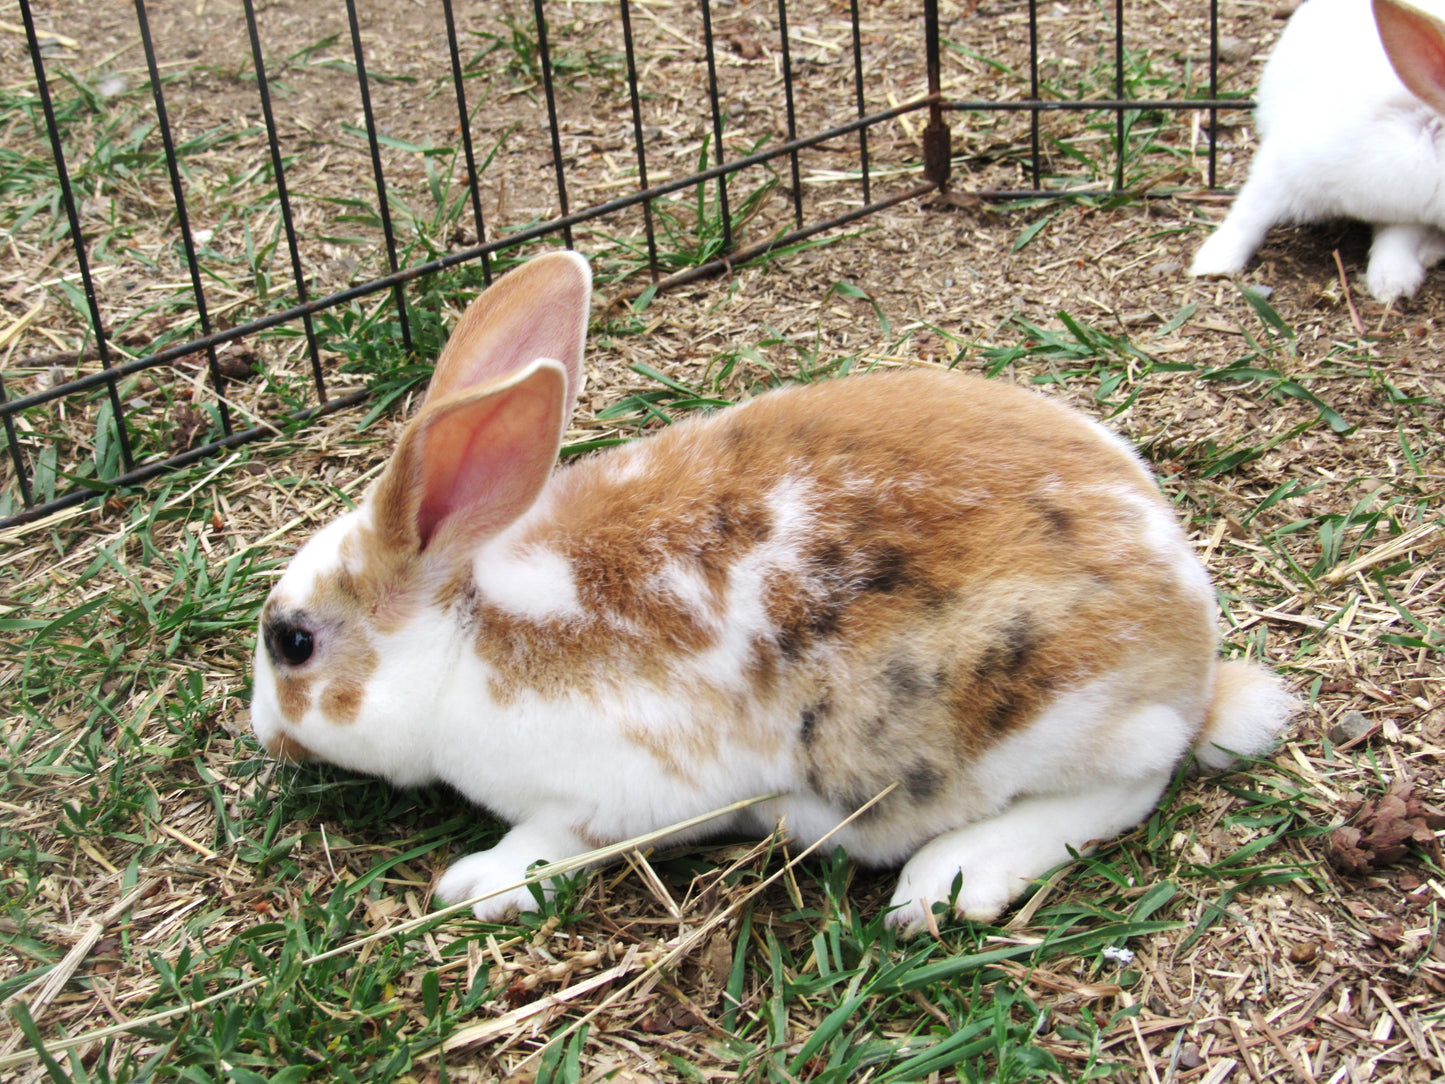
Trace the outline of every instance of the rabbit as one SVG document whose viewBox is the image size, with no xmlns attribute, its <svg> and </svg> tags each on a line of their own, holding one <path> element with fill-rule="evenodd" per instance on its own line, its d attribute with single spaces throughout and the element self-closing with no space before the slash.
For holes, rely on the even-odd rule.
<svg viewBox="0 0 1445 1084">
<path fill-rule="evenodd" d="M 456 860 L 435 885 L 436 898 L 458 903 L 516 884 L 535 860 L 560 861 L 761 794 L 775 797 L 668 843 L 725 830 L 767 835 L 781 820 L 795 839 L 814 841 L 891 784 L 897 788 L 833 837 L 862 863 L 903 866 L 889 921 L 915 931 L 962 875 L 954 907 L 967 918 L 994 919 L 1038 876 L 1145 818 L 1189 750 L 1209 768 L 1267 750 L 1293 708 L 1281 679 L 1254 663 L 1218 660 L 1212 585 L 1147 469 L 1126 442 L 1083 415 L 1029 390 L 940 369 L 854 375 L 763 393 L 748 402 L 553 469 L 581 380 L 591 284 L 585 258 L 558 251 L 534 258 L 504 276 L 470 305 L 440 356 L 427 397 L 363 501 L 306 542 L 277 581 L 260 613 L 251 719 L 260 744 L 284 761 L 317 759 L 408 787 L 442 780 L 513 826 L 494 848 Z M 483 921 L 536 905 L 524 887 L 475 903 Z"/>
<path fill-rule="evenodd" d="M 1189 271 L 1196 277 L 1240 272 L 1274 224 L 1348 217 L 1372 223 L 1375 231 L 1365 280 L 1371 296 L 1384 303 L 1416 293 L 1428 268 L 1445 255 L 1445 141 L 1440 134 L 1445 105 L 1445 69 L 1437 60 L 1445 51 L 1445 0 L 1422 0 L 1422 8 L 1394 0 L 1305 0 L 1288 22 L 1264 67 L 1258 91 L 1257 120 L 1260 142 L 1247 179 L 1223 222 L 1198 250 Z"/>
</svg>

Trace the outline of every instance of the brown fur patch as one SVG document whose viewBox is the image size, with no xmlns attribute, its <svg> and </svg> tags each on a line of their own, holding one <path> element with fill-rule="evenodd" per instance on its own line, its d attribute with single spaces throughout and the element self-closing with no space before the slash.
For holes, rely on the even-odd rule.
<svg viewBox="0 0 1445 1084">
<path fill-rule="evenodd" d="M 342 555 L 348 567 L 357 570 L 353 573 L 342 569 L 326 584 L 318 584 L 318 591 L 334 592 L 337 599 L 359 610 L 382 636 L 391 635 L 403 628 L 416 614 L 425 600 L 423 592 L 423 562 L 418 555 L 392 545 L 379 530 L 364 528 L 350 534 L 343 540 Z"/>
<path fill-rule="evenodd" d="M 312 700 L 312 687 L 314 683 L 310 675 L 292 675 L 277 673 L 278 699 L 282 715 L 291 722 L 299 722 L 310 709 Z"/>
<path fill-rule="evenodd" d="M 759 741 L 793 741 L 817 793 L 843 804 L 861 802 L 895 780 L 903 785 L 885 806 L 932 800 L 945 792 L 963 764 L 1032 720 L 1060 691 L 1111 671 L 1124 660 L 1158 659 L 1150 678 L 1166 691 L 1202 681 L 1214 651 L 1211 605 L 1179 582 L 1178 554 L 1153 554 L 1135 504 L 1160 501 L 1146 472 L 1075 413 L 1018 388 L 958 376 L 915 372 L 839 380 L 769 396 L 705 422 L 675 425 L 633 452 L 587 459 L 554 478 L 555 514 L 518 543 L 546 547 L 569 562 L 586 616 L 540 621 L 476 599 L 477 651 L 495 667 L 497 694 L 575 692 L 601 697 L 644 682 L 689 699 L 694 722 L 665 734 L 639 727 L 633 735 L 667 770 L 683 775 L 746 725 L 759 728 Z M 755 711 L 727 689 L 733 674 L 700 679 L 684 665 L 714 644 L 731 572 L 761 545 L 787 550 L 764 582 L 761 599 L 770 630 L 754 638 L 744 663 Z M 659 587 L 668 569 L 696 583 L 698 599 L 676 598 Z M 775 501 L 806 504 L 807 527 L 797 529 L 775 513 Z"/>
<path fill-rule="evenodd" d="M 288 763 L 299 763 L 307 760 L 314 759 L 314 755 L 302 744 L 283 732 L 275 735 L 266 744 L 266 749 L 269 754 L 278 760 Z"/>
<path fill-rule="evenodd" d="M 759 497 L 724 492 L 697 499 L 668 498 L 655 482 L 639 494 L 626 483 L 609 486 L 611 509 L 595 491 L 564 511 L 560 522 L 548 524 L 526 542 L 547 547 L 570 564 L 583 608 L 595 617 L 580 621 L 568 618 L 545 622 L 517 615 L 479 598 L 473 611 L 478 620 L 477 651 L 498 667 L 497 691 L 504 699 L 523 687 L 541 690 L 578 689 L 590 691 L 627 682 L 664 682 L 676 662 L 713 647 L 729 571 L 742 554 L 768 537 L 770 518 Z M 669 571 L 697 583 L 702 602 L 668 592 L 663 578 Z M 641 516 L 619 515 L 616 509 L 645 510 Z M 658 502 L 666 505 L 663 515 L 654 515 Z M 649 529 L 639 531 L 639 518 Z"/>
<path fill-rule="evenodd" d="M 366 688 L 364 683 L 348 676 L 331 680 L 327 683 L 321 699 L 321 710 L 334 724 L 349 724 L 356 721 L 365 694 Z"/>
</svg>

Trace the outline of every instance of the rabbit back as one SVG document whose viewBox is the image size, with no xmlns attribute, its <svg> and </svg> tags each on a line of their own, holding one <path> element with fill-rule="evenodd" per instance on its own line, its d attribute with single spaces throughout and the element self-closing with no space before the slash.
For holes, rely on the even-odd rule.
<svg viewBox="0 0 1445 1084">
<path fill-rule="evenodd" d="M 853 844 L 862 857 L 898 858 L 945 821 L 981 815 L 1023 789 L 1060 785 L 1095 773 L 1174 763 L 1197 732 L 1207 705 L 1215 653 L 1213 595 L 1207 578 L 1148 473 L 1121 441 L 1075 412 L 1018 388 L 950 374 L 915 372 L 852 378 L 768 395 L 703 422 L 679 424 L 642 443 L 579 463 L 555 476 L 544 504 L 494 547 L 553 567 L 569 585 L 550 614 L 477 591 L 467 618 L 497 698 L 583 699 L 600 718 L 609 703 L 632 702 L 617 714 L 623 739 L 651 755 L 662 774 L 725 799 L 708 781 L 739 787 L 782 785 L 795 792 L 792 816 L 836 820 L 894 782 L 899 785 Z M 1170 719 L 1134 719 L 1145 704 L 1166 704 Z M 752 764 L 758 776 L 743 783 L 730 766 Z M 635 710 L 641 688 L 651 708 Z"/>
</svg>

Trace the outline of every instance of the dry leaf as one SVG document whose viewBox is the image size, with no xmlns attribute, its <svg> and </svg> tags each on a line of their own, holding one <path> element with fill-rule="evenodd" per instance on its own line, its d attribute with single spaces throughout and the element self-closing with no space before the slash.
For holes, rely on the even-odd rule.
<svg viewBox="0 0 1445 1084">
<path fill-rule="evenodd" d="M 1412 782 L 1402 780 L 1396 782 L 1384 795 L 1361 802 L 1351 815 L 1348 822 L 1330 833 L 1327 850 L 1330 863 L 1341 872 L 1353 875 L 1364 875 L 1404 859 L 1409 854 L 1409 844 L 1413 842 L 1430 854 L 1437 864 L 1442 861 L 1440 845 L 1434 833 L 1445 827 L 1445 811 L 1426 804 L 1415 791 Z"/>
</svg>

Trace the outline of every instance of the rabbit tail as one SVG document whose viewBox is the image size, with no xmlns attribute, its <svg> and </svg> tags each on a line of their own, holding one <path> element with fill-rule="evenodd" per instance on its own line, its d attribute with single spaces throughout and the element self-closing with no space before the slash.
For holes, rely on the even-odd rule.
<svg viewBox="0 0 1445 1084">
<path fill-rule="evenodd" d="M 1258 756 L 1268 751 L 1298 705 L 1278 676 L 1258 665 L 1241 660 L 1224 660 L 1217 666 L 1211 700 L 1203 729 L 1194 746 L 1195 759 L 1205 769 L 1219 771 L 1231 767 L 1239 756 Z"/>
</svg>

